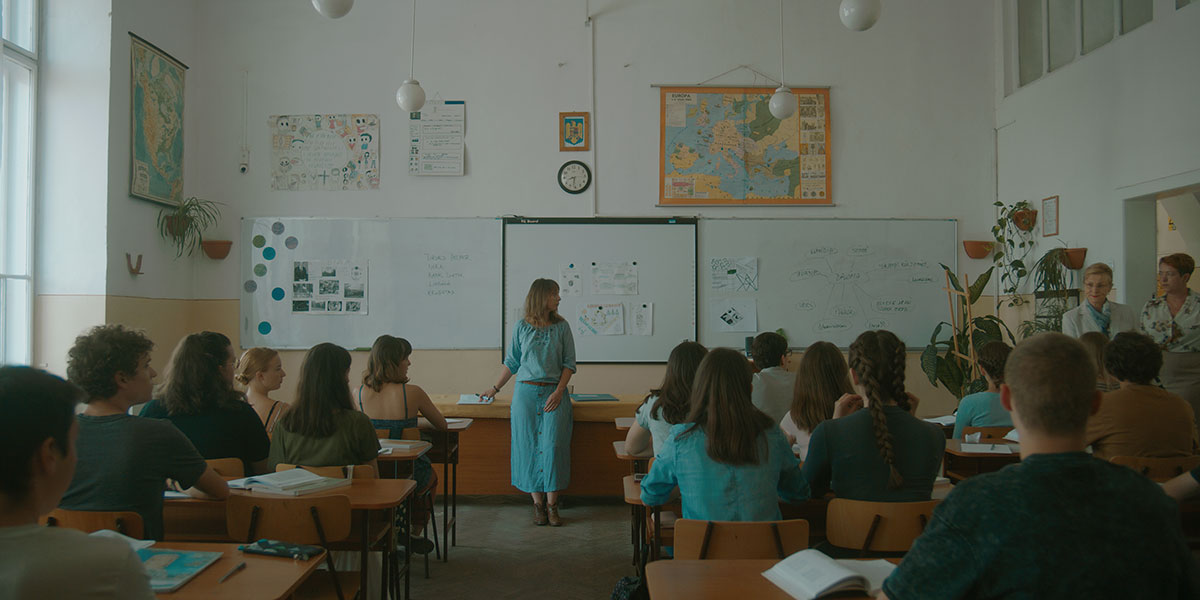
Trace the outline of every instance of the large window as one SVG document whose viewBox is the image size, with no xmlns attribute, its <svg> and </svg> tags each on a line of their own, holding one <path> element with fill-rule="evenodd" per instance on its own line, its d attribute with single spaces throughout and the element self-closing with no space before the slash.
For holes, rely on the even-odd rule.
<svg viewBox="0 0 1200 600">
<path fill-rule="evenodd" d="M 32 259 L 34 156 L 37 64 L 38 0 L 0 0 L 0 22 L 3 34 L 3 49 L 0 55 L 0 364 L 27 364 L 31 363 L 33 283 Z"/>
</svg>

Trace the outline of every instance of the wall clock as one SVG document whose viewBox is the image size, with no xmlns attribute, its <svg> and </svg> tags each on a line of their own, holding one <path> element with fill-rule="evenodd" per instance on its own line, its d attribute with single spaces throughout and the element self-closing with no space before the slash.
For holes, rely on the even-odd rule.
<svg viewBox="0 0 1200 600">
<path fill-rule="evenodd" d="M 564 162 L 558 172 L 558 182 L 561 189 L 566 192 L 572 194 L 578 194 L 583 192 L 588 189 L 592 181 L 592 174 L 590 168 L 583 162 L 576 160 Z"/>
</svg>

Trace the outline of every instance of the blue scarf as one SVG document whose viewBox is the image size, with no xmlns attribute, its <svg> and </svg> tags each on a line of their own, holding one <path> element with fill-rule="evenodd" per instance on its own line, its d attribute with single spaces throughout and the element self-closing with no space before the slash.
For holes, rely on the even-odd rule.
<svg viewBox="0 0 1200 600">
<path fill-rule="evenodd" d="M 1110 337 L 1109 329 L 1111 320 L 1111 305 L 1106 301 L 1103 306 L 1103 309 L 1098 311 L 1090 303 L 1085 301 L 1085 303 L 1091 316 L 1099 327 L 1101 331 L 1106 337 Z"/>
</svg>

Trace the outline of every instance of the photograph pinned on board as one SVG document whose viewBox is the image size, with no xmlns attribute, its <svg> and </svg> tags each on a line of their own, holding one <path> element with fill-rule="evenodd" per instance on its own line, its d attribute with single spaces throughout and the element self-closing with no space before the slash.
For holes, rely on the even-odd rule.
<svg viewBox="0 0 1200 600">
<path fill-rule="evenodd" d="M 292 312 L 309 312 L 309 302 L 304 300 L 294 300 L 292 303 Z"/>
<path fill-rule="evenodd" d="M 345 312 L 352 312 L 356 313 L 361 311 L 361 303 L 356 301 L 345 301 Z"/>
<path fill-rule="evenodd" d="M 310 302 L 311 312 L 324 312 L 326 309 L 326 301 L 314 301 L 316 300 Z"/>
<path fill-rule="evenodd" d="M 293 283 L 293 298 L 298 299 L 307 299 L 312 297 L 313 293 L 313 284 L 309 283 Z"/>
<path fill-rule="evenodd" d="M 322 268 L 321 273 L 321 278 L 337 278 L 337 267 L 333 265 L 327 265 Z"/>
<path fill-rule="evenodd" d="M 308 273 L 308 261 L 295 261 L 293 264 L 293 281 L 301 282 L 309 280 Z"/>
<path fill-rule="evenodd" d="M 362 284 L 346 284 L 344 287 L 344 298 L 363 298 L 365 295 L 365 286 Z"/>
<path fill-rule="evenodd" d="M 328 300 L 330 301 L 326 301 L 326 312 L 342 312 L 342 301 Z"/>
<path fill-rule="evenodd" d="M 339 295 L 340 284 L 338 280 L 334 279 L 321 279 L 319 282 L 318 293 L 321 295 Z"/>
</svg>

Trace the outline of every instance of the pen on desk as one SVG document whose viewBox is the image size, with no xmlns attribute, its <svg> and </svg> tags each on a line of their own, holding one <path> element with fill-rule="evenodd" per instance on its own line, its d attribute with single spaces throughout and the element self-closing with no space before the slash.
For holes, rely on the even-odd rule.
<svg viewBox="0 0 1200 600">
<path fill-rule="evenodd" d="M 239 571 L 243 569 L 248 565 L 243 561 L 235 566 L 218 580 L 218 583 L 222 583 L 235 574 Z"/>
</svg>

